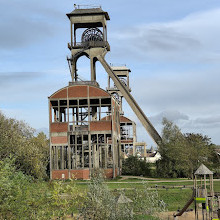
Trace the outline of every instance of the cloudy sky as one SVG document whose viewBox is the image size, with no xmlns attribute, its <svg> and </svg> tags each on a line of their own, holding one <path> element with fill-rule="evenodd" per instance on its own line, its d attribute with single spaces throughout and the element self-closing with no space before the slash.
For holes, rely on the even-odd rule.
<svg viewBox="0 0 220 220">
<path fill-rule="evenodd" d="M 108 40 L 111 46 L 111 52 L 106 55 L 107 62 L 115 64 L 126 64 L 131 70 L 131 82 L 132 94 L 135 98 L 160 134 L 162 129 L 161 121 L 163 117 L 167 117 L 179 126 L 183 132 L 201 133 L 212 138 L 213 143 L 220 144 L 220 27 L 220 0 L 187 0 L 183 1 L 171 0 L 143 0 L 135 1 L 129 0 L 93 1 L 49 0 L 45 1 L 41 0 L 0 0 L 0 110 L 8 116 L 23 120 L 36 129 L 48 128 L 48 101 L 47 97 L 60 88 L 66 86 L 70 80 L 70 76 L 66 60 L 66 56 L 70 54 L 66 44 L 70 41 L 69 21 L 65 14 L 72 11 L 74 3 L 82 5 L 87 4 L 101 5 L 104 11 L 108 11 L 111 19 L 108 23 Z M 138 141 L 145 141 L 151 146 L 152 141 L 129 107 L 125 103 L 124 111 L 128 117 L 137 121 L 138 133 Z M 83 79 L 89 79 L 89 61 L 82 57 L 79 67 L 79 73 Z M 103 89 L 107 84 L 107 75 L 101 65 L 97 63 L 98 69 L 97 79 Z"/>
</svg>

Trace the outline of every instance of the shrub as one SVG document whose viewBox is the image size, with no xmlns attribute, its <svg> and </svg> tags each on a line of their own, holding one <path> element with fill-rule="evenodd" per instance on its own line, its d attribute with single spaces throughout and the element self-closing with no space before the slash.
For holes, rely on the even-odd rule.
<svg viewBox="0 0 220 220">
<path fill-rule="evenodd" d="M 133 197 L 134 211 L 137 213 L 144 215 L 157 216 L 158 213 L 166 211 L 165 210 L 166 204 L 162 201 L 164 200 L 160 200 L 157 190 L 153 190 L 149 187 L 147 182 L 145 181 L 143 181 L 143 188 L 144 189 L 140 190 L 135 189 L 133 193 Z"/>
<path fill-rule="evenodd" d="M 145 160 L 141 160 L 136 156 L 129 156 L 128 158 L 123 160 L 122 165 L 122 174 L 124 175 L 128 175 L 139 176 L 141 175 L 146 176 L 150 176 L 151 171 L 150 170 L 150 166 Z"/>
<path fill-rule="evenodd" d="M 143 189 L 135 189 L 127 191 L 110 191 L 105 182 L 102 174 L 97 172 L 96 172 L 92 179 L 90 184 L 88 190 L 87 198 L 80 212 L 83 219 L 90 219 L 96 220 L 104 219 L 109 220 L 132 219 L 159 219 L 158 213 L 165 211 L 165 203 L 161 200 L 159 198 L 158 192 L 149 188 L 147 182 L 143 181 Z M 126 200 L 131 198 L 130 202 L 119 203 L 117 198 L 121 195 Z"/>
<path fill-rule="evenodd" d="M 51 219 L 51 217 L 57 218 L 62 217 L 66 215 L 70 215 L 77 210 L 80 203 L 84 201 L 84 194 L 79 192 L 78 191 L 73 181 L 68 184 L 64 184 L 60 181 L 55 181 L 48 183 L 44 181 L 40 180 L 36 180 L 32 177 L 24 174 L 15 167 L 16 160 L 12 158 L 6 158 L 0 162 L 0 219 L 11 219 L 9 220 L 18 219 L 26 220 L 33 219 L 39 219 L 44 220 Z"/>
<path fill-rule="evenodd" d="M 15 159 L 9 158 L 6 159 L 0 162 L 0 219 L 18 219 L 18 218 L 26 215 L 27 208 L 26 205 L 25 196 L 26 196 L 24 192 L 28 187 L 30 183 L 33 180 L 28 176 L 24 175 L 21 171 L 16 171 L 15 167 L 13 166 L 14 160 Z"/>
<path fill-rule="evenodd" d="M 80 211 L 81 212 L 81 216 L 85 219 L 98 219 L 96 220 L 104 219 L 111 220 L 128 219 L 132 219 L 133 215 L 132 209 L 130 205 L 131 204 L 125 203 L 127 204 L 118 204 L 117 202 L 117 198 L 108 188 L 104 181 L 103 175 L 99 172 L 96 172 L 94 176 L 92 178 L 91 183 L 89 186 L 88 191 L 87 198 L 83 206 Z"/>
</svg>

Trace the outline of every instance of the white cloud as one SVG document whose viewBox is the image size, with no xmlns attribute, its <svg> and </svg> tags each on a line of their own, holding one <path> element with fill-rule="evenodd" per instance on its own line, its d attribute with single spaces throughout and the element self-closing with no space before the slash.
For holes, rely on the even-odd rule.
<svg viewBox="0 0 220 220">
<path fill-rule="evenodd" d="M 220 59 L 220 46 L 219 42 L 220 34 L 219 26 L 220 18 L 220 8 L 217 9 L 195 13 L 191 14 L 180 20 L 169 22 L 153 23 L 143 24 L 136 27 L 131 27 L 116 32 L 111 35 L 111 37 L 119 42 L 118 47 L 123 47 L 131 53 L 126 55 L 134 58 L 132 51 L 142 56 L 142 59 L 155 59 L 159 60 L 162 59 L 176 61 L 174 60 L 183 61 L 190 61 L 194 62 L 203 61 L 215 61 Z M 129 44 L 129 49 L 125 46 Z"/>
</svg>

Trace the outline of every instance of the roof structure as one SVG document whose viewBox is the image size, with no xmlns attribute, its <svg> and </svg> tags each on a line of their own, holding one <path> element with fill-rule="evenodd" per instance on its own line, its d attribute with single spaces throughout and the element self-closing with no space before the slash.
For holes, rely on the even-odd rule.
<svg viewBox="0 0 220 220">
<path fill-rule="evenodd" d="M 111 66 L 112 70 L 116 70 L 127 71 L 131 72 L 131 71 L 128 67 L 124 66 L 112 66 L 112 68 Z"/>
<path fill-rule="evenodd" d="M 201 164 L 199 168 L 198 168 L 194 174 L 197 175 L 213 175 L 213 172 L 208 169 L 204 164 Z"/>
<path fill-rule="evenodd" d="M 123 194 L 122 194 L 118 197 L 117 202 L 117 203 L 121 204 L 128 203 L 134 202 L 129 198 L 127 197 Z"/>
<path fill-rule="evenodd" d="M 71 12 L 72 13 L 70 13 L 66 15 L 70 18 L 72 16 L 87 15 L 100 14 L 98 15 L 103 14 L 104 14 L 106 18 L 106 20 L 110 20 L 110 18 L 107 12 L 104 11 L 100 8 L 92 8 L 88 9 L 76 9 Z"/>
</svg>

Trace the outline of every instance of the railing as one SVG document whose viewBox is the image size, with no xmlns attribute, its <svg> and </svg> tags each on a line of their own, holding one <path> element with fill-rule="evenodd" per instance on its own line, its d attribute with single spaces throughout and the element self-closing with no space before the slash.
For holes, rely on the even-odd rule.
<svg viewBox="0 0 220 220">
<path fill-rule="evenodd" d="M 98 47 L 105 47 L 110 48 L 110 46 L 108 42 L 106 41 L 91 41 L 87 42 L 77 42 L 73 43 L 73 45 L 70 44 L 72 43 L 68 43 L 68 48 L 71 49 L 81 48 Z"/>
<path fill-rule="evenodd" d="M 100 4 L 99 6 L 91 4 L 92 5 L 78 5 L 74 4 L 74 8 L 77 9 L 88 9 L 101 8 Z"/>
<path fill-rule="evenodd" d="M 99 84 L 97 82 L 93 81 L 75 81 L 73 82 L 69 82 L 69 84 L 70 86 L 75 85 L 90 85 L 94 86 L 99 87 Z"/>
<path fill-rule="evenodd" d="M 110 66 L 113 67 L 126 67 L 126 64 L 114 63 L 110 63 Z"/>
</svg>

